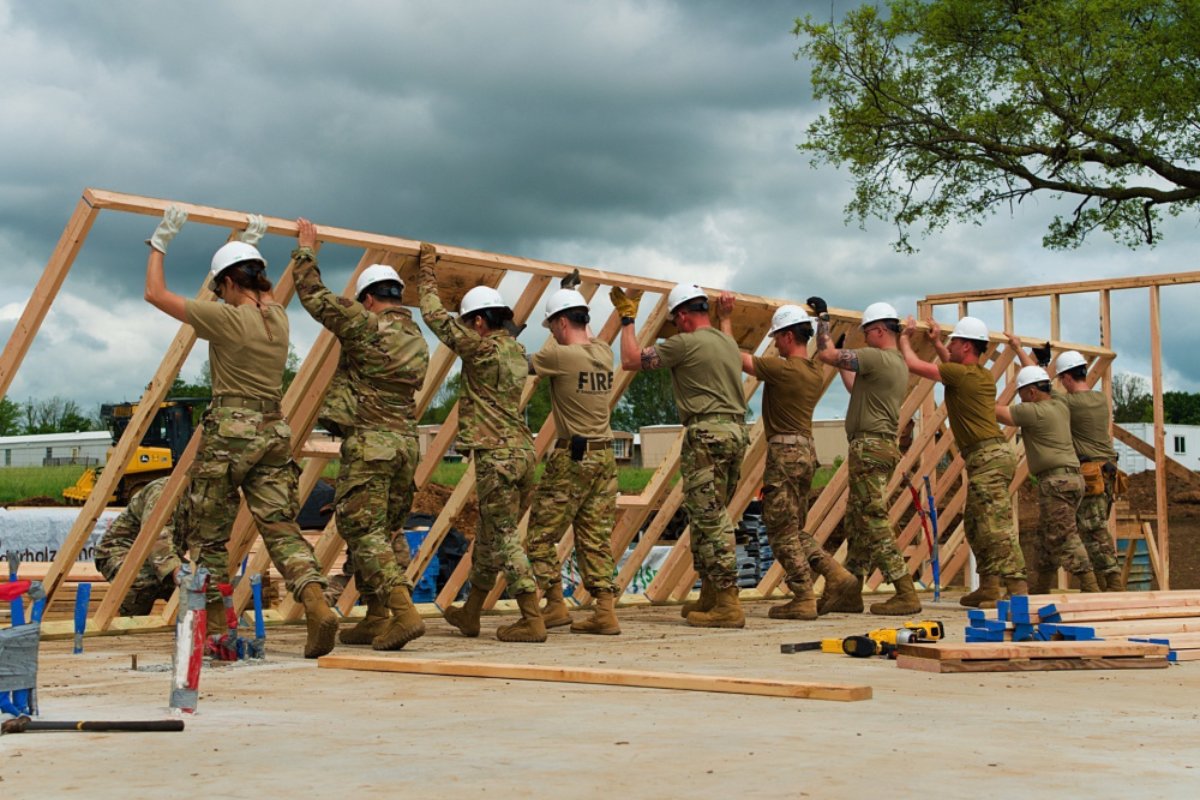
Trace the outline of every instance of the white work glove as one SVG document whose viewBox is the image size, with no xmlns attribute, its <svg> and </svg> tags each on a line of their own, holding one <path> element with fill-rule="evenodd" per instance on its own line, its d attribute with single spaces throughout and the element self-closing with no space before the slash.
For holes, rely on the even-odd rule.
<svg viewBox="0 0 1200 800">
<path fill-rule="evenodd" d="M 151 238 L 146 240 L 147 244 L 164 255 L 167 251 L 167 247 L 170 242 L 181 229 L 187 218 L 187 212 L 177 205 L 171 205 L 165 211 L 163 217 Z"/>
<path fill-rule="evenodd" d="M 239 234 L 237 238 L 240 241 L 252 245 L 256 245 L 260 241 L 267 230 L 267 224 L 263 216 L 256 214 L 248 214 L 248 224 L 246 230 Z"/>
</svg>

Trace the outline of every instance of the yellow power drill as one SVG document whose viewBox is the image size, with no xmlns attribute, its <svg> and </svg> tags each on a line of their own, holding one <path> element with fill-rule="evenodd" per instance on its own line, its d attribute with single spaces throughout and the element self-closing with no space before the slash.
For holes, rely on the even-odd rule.
<svg viewBox="0 0 1200 800">
<path fill-rule="evenodd" d="M 792 653 L 818 649 L 822 652 L 848 655 L 861 658 L 881 655 L 894 657 L 896 647 L 900 644 L 937 641 L 944 637 L 945 633 L 944 625 L 939 621 L 922 620 L 905 622 L 901 628 L 883 628 L 874 630 L 865 635 L 859 635 L 842 638 L 823 639 L 819 642 L 788 644 L 781 645 L 781 653 Z"/>
</svg>

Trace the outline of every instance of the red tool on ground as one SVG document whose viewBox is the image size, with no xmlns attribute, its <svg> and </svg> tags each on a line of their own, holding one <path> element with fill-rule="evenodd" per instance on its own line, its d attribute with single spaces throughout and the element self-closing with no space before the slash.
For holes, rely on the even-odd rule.
<svg viewBox="0 0 1200 800">
<path fill-rule="evenodd" d="M 228 632 L 219 636 L 214 635 L 207 638 L 205 650 L 206 654 L 220 661 L 235 661 L 242 657 L 244 650 L 244 642 L 238 634 L 238 618 L 234 608 L 232 599 L 233 591 L 232 585 L 228 583 L 222 583 L 218 585 L 218 590 L 222 597 Z"/>
<path fill-rule="evenodd" d="M 194 713 L 198 700 L 198 688 L 204 651 L 204 639 L 206 628 L 205 592 L 208 578 L 207 569 L 198 566 L 193 574 L 190 564 L 183 564 L 179 573 L 181 601 L 176 623 L 176 636 L 170 704 L 172 708 L 185 713 Z"/>
</svg>

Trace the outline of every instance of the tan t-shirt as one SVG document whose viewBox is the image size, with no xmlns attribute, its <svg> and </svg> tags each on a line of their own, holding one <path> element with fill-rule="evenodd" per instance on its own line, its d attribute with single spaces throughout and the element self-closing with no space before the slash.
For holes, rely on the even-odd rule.
<svg viewBox="0 0 1200 800">
<path fill-rule="evenodd" d="M 1075 454 L 1071 438 L 1070 411 L 1061 398 L 1051 397 L 1050 399 L 1029 403 L 1022 402 L 1009 408 L 1014 422 L 1021 430 L 1030 472 L 1035 476 L 1047 470 L 1062 467 L 1079 467 L 1079 462 Z"/>
<path fill-rule="evenodd" d="M 1076 454 L 1082 458 L 1090 460 L 1118 461 L 1118 455 L 1112 445 L 1110 429 L 1111 415 L 1107 399 L 1101 392 L 1089 391 L 1070 393 L 1062 393 L 1055 391 L 1054 396 L 1061 397 L 1069 408 L 1071 421 L 1071 433 Z"/>
<path fill-rule="evenodd" d="M 938 370 L 945 388 L 945 400 L 950 425 L 955 441 L 960 448 L 988 439 L 1003 436 L 995 414 L 996 384 L 990 370 L 979 364 L 939 363 Z"/>
<path fill-rule="evenodd" d="M 852 351 L 857 355 L 859 366 L 852 389 L 845 424 L 848 440 L 859 434 L 872 434 L 889 437 L 896 437 L 898 433 L 898 420 L 900 407 L 907 390 L 908 370 L 902 355 L 898 350 L 869 347 Z"/>
<path fill-rule="evenodd" d="M 593 339 L 587 344 L 561 345 L 551 338 L 545 347 L 532 356 L 531 361 L 535 372 L 540 376 L 549 378 L 552 408 L 559 438 L 568 438 L 573 435 L 594 439 L 611 439 L 610 406 L 613 375 L 613 355 L 611 347 L 603 341 Z"/>
<path fill-rule="evenodd" d="M 741 381 L 741 356 L 736 340 L 714 327 L 706 327 L 690 333 L 678 333 L 655 346 L 663 367 L 670 368 L 674 396 L 683 423 L 688 424 L 693 415 L 719 413 L 744 417 L 746 410 Z"/>
<path fill-rule="evenodd" d="M 234 306 L 219 302 L 188 299 L 184 308 L 187 318 L 199 337 L 208 341 L 213 396 L 233 395 L 258 399 L 279 400 L 289 346 L 289 321 L 284 307 L 276 303 L 265 305 L 262 312 L 253 303 Z"/>
<path fill-rule="evenodd" d="M 823 366 L 814 358 L 754 357 L 754 374 L 764 382 L 762 409 L 765 436 L 769 437 L 779 434 L 800 434 L 811 438 L 813 410 L 821 395 L 824 383 Z"/>
</svg>

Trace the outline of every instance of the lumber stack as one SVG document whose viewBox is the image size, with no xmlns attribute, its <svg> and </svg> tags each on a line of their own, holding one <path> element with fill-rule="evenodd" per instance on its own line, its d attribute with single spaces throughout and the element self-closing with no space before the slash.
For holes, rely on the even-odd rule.
<svg viewBox="0 0 1200 800">
<path fill-rule="evenodd" d="M 1166 645 L 1148 643 L 1093 641 L 1029 641 L 994 643 L 949 643 L 943 642 L 900 645 L 897 650 L 897 664 L 900 668 L 939 673 L 960 673 L 1114 669 L 1147 669 L 1168 667 L 1168 650 Z"/>
<path fill-rule="evenodd" d="M 982 643 L 1050 641 L 1126 641 L 1167 645 L 1171 662 L 1200 660 L 1200 591 L 1161 591 L 1157 592 L 1032 595 L 999 602 L 994 610 L 971 609 L 966 636 L 967 642 Z"/>
</svg>

